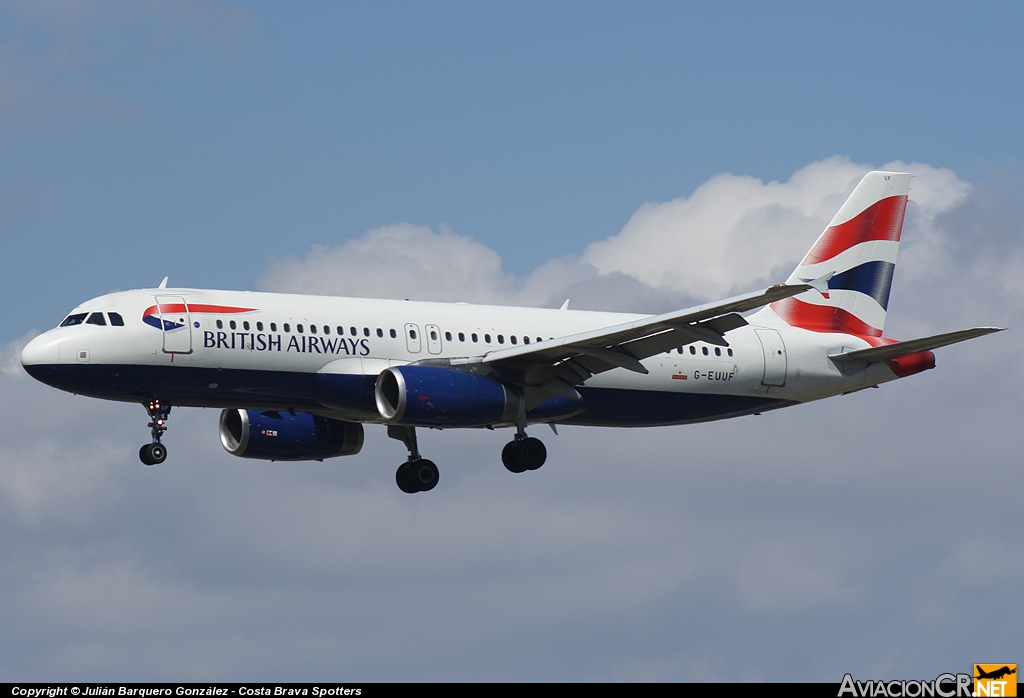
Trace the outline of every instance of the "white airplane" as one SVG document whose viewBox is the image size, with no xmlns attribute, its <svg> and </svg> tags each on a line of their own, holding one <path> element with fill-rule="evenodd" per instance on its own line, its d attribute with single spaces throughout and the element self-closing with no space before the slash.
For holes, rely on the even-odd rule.
<svg viewBox="0 0 1024 698">
<path fill-rule="evenodd" d="M 161 441 L 172 405 L 222 408 L 219 430 L 223 447 L 236 456 L 273 460 L 315 460 L 359 453 L 365 423 L 386 424 L 388 436 L 403 441 L 410 453 L 395 475 L 398 486 L 407 494 L 432 489 L 439 479 L 436 465 L 419 455 L 415 428 L 515 428 L 516 434 L 501 453 L 506 469 L 517 473 L 539 468 L 547 459 L 544 443 L 525 434 L 529 423 L 630 427 L 683 424 L 753 414 L 863 389 L 935 367 L 933 349 L 1000 330 L 983 326 L 904 342 L 881 337 L 911 179 L 907 173 L 873 172 L 866 175 L 784 285 L 658 316 L 544 309 L 171 288 L 115 292 L 78 305 L 57 327 L 31 340 L 22 352 L 22 365 L 36 379 L 66 391 L 104 399 L 142 403 L 149 414 L 152 441 L 139 450 L 147 466 L 163 462 L 168 452 Z"/>
</svg>

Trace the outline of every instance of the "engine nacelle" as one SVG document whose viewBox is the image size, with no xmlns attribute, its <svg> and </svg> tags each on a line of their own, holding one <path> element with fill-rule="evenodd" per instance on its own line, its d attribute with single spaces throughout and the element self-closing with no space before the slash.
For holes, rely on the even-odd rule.
<svg viewBox="0 0 1024 698">
<path fill-rule="evenodd" d="M 381 416 L 386 422 L 414 426 L 459 427 L 490 426 L 500 424 L 514 424 L 524 414 L 525 402 L 521 392 L 486 376 L 442 367 L 409 365 L 384 369 L 378 377 L 375 389 L 376 405 Z"/>
<path fill-rule="evenodd" d="M 283 460 L 287 461 L 316 460 L 338 456 L 353 455 L 359 452 L 363 443 L 363 429 L 361 424 L 341 421 L 307 413 L 230 409 L 226 409 L 221 412 L 219 431 L 222 444 L 226 450 L 236 456 L 268 460 Z"/>
</svg>

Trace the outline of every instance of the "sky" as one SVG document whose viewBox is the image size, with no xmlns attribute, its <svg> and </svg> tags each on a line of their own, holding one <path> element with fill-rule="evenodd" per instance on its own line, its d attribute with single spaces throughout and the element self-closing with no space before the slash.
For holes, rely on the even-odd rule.
<svg viewBox="0 0 1024 698">
<path fill-rule="evenodd" d="M 8 299 L 0 315 L 0 581 L 0 680 L 660 681 L 910 679 L 968 670 L 973 662 L 1020 662 L 1024 532 L 1019 517 L 1024 305 L 1024 142 L 1019 133 L 1024 95 L 1020 5 L 919 3 L 750 7 L 748 3 L 132 3 L 5 2 L 0 11 L 0 285 Z M 275 464 L 234 459 L 219 446 L 215 410 L 173 410 L 165 465 L 146 469 L 136 455 L 148 435 L 142 408 L 63 394 L 31 380 L 17 362 L 21 346 L 87 298 L 118 289 L 171 285 L 541 306 L 659 313 L 784 281 L 862 175 L 875 167 L 915 174 L 886 326 L 886 335 L 907 339 L 981 324 L 1010 330 L 937 351 L 938 369 L 872 390 L 735 421 L 654 429 L 533 429 L 550 451 L 543 469 L 515 477 L 499 464 L 508 433 L 471 430 L 422 433 L 419 446 L 441 469 L 440 485 L 428 495 L 404 496 L 393 483 L 405 449 L 371 425 L 362 454 L 321 463 Z"/>
</svg>

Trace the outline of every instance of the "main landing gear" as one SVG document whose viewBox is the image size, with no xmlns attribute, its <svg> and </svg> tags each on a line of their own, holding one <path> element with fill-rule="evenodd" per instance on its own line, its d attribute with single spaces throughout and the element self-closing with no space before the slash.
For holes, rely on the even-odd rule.
<svg viewBox="0 0 1024 698">
<path fill-rule="evenodd" d="M 540 440 L 526 435 L 524 425 L 520 424 L 517 428 L 517 433 L 514 439 L 505 446 L 502 452 L 502 461 L 506 468 L 513 473 L 519 473 L 540 468 L 546 461 L 546 448 Z"/>
<path fill-rule="evenodd" d="M 432 461 L 422 458 L 418 450 L 415 428 L 391 425 L 386 429 L 389 437 L 403 442 L 409 450 L 408 460 L 399 466 L 396 472 L 396 483 L 403 492 L 411 494 L 428 491 L 435 487 L 439 478 L 438 468 Z M 506 468 L 513 473 L 519 473 L 540 468 L 545 462 L 547 454 L 544 444 L 537 438 L 528 437 L 525 432 L 525 423 L 518 425 L 516 437 L 505 446 L 502 452 L 502 460 Z"/>
<path fill-rule="evenodd" d="M 435 487 L 439 478 L 439 472 L 437 467 L 432 461 L 422 458 L 419 453 L 414 427 L 388 426 L 387 432 L 389 437 L 403 442 L 409 450 L 409 455 L 406 463 L 402 464 L 396 471 L 396 483 L 402 491 L 409 494 L 428 491 Z"/>
<path fill-rule="evenodd" d="M 141 447 L 139 453 L 140 461 L 149 466 L 163 463 L 167 456 L 167 449 L 160 441 L 163 434 L 167 429 L 166 424 L 171 409 L 171 405 L 163 405 L 159 399 L 155 399 L 144 405 L 151 419 L 148 425 L 151 429 L 152 442 Z"/>
</svg>

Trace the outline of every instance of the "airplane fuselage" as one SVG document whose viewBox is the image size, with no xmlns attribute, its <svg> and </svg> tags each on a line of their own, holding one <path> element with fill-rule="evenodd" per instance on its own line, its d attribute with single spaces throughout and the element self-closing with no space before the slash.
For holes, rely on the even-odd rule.
<svg viewBox="0 0 1024 698">
<path fill-rule="evenodd" d="M 374 383 L 382 367 L 455 360 L 636 320 L 647 316 L 618 313 L 188 289 L 152 289 L 112 293 L 80 304 L 68 317 L 83 316 L 77 324 L 55 328 L 34 339 L 26 353 L 25 369 L 41 381 L 70 392 L 106 399 L 144 403 L 156 397 L 175 406 L 257 409 L 293 409 L 363 422 L 382 422 L 373 399 Z M 617 368 L 591 377 L 578 389 L 583 398 L 577 409 L 556 411 L 533 408 L 526 413 L 530 422 L 633 427 L 690 423 L 755 413 L 852 391 L 899 377 L 883 362 L 849 370 L 828 356 L 869 346 L 863 338 L 846 334 L 813 332 L 779 323 L 742 326 L 727 333 L 728 347 L 696 341 L 641 360 L 647 374 Z M 344 377 L 325 400 L 325 376 Z M 115 327 L 109 313 L 116 313 L 125 323 Z M 104 325 L 95 324 L 92 313 L 103 313 Z M 344 400 L 337 391 L 351 393 Z"/>
</svg>

